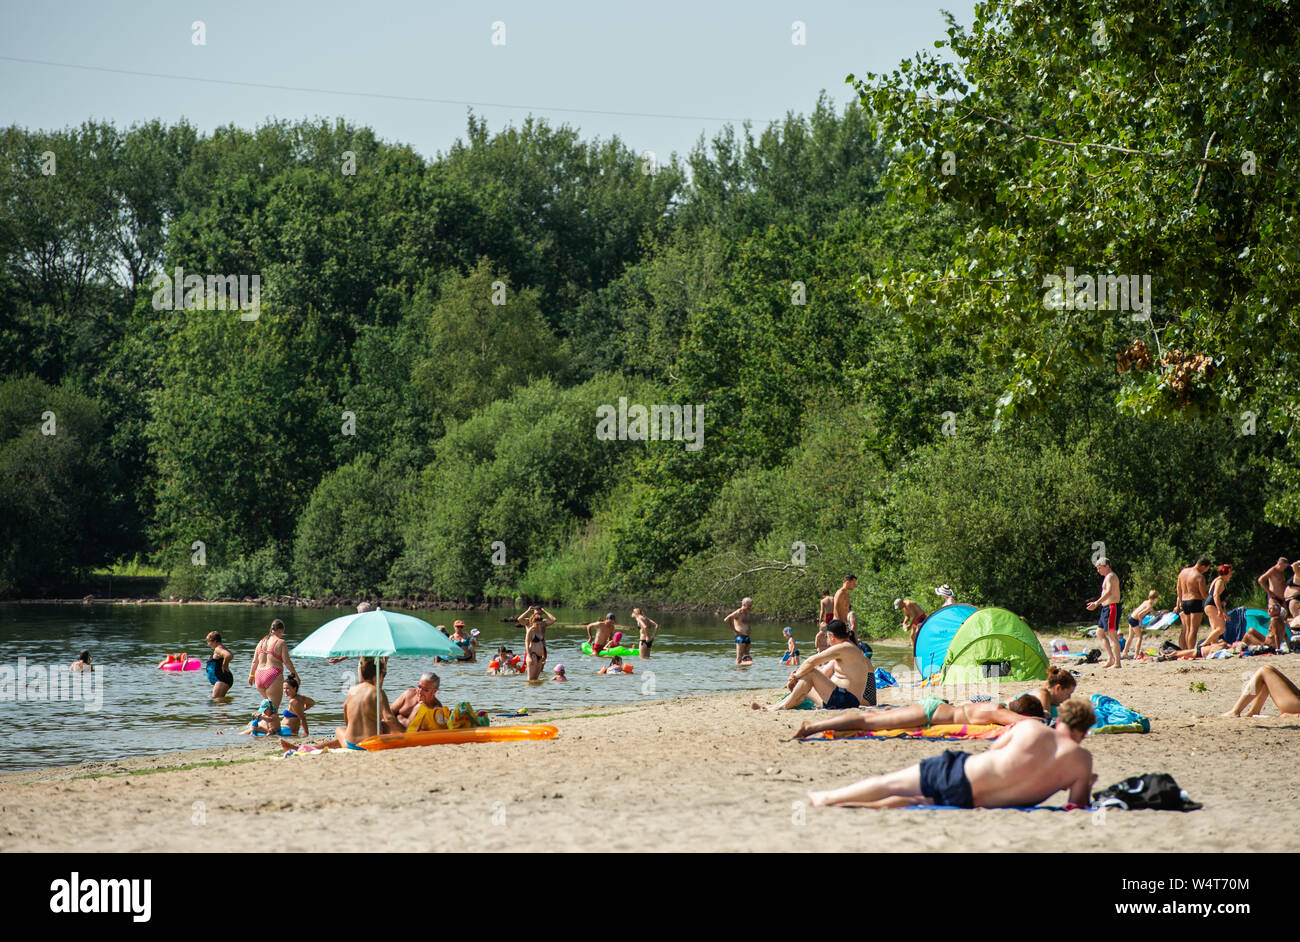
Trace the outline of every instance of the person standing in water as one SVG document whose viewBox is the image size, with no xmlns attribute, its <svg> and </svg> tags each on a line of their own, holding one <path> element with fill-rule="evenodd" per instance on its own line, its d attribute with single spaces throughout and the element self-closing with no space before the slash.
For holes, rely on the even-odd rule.
<svg viewBox="0 0 1300 942">
<path fill-rule="evenodd" d="M 254 686 L 265 699 L 269 699 L 278 712 L 282 696 L 284 674 L 286 666 L 290 673 L 296 674 L 284 639 L 285 625 L 280 619 L 275 619 L 271 624 L 269 634 L 260 640 L 255 650 L 247 683 Z"/>
<path fill-rule="evenodd" d="M 591 646 L 593 655 L 599 655 L 602 650 L 610 644 L 610 639 L 615 627 L 615 613 L 609 612 L 604 619 L 584 625 L 588 634 L 588 642 Z M 593 639 L 592 633 L 593 629 L 595 634 Z"/>
<path fill-rule="evenodd" d="M 1121 668 L 1120 654 L 1121 650 L 1118 637 L 1120 590 L 1119 580 L 1106 557 L 1101 557 L 1095 564 L 1096 570 L 1103 578 L 1101 593 L 1098 599 L 1087 604 L 1088 611 L 1099 610 L 1098 629 L 1098 639 L 1107 653 L 1107 660 L 1103 668 Z"/>
<path fill-rule="evenodd" d="M 650 658 L 650 650 L 657 632 L 658 624 L 644 614 L 643 610 L 639 608 L 632 608 L 632 616 L 638 627 L 639 633 L 639 653 L 642 658 Z"/>
<path fill-rule="evenodd" d="M 557 621 L 556 617 L 540 606 L 531 608 L 532 614 L 525 632 L 525 667 L 528 681 L 538 680 L 547 657 L 547 651 L 545 641 L 545 629 Z"/>
<path fill-rule="evenodd" d="M 91 657 L 88 650 L 83 650 L 78 656 L 77 660 L 70 665 L 70 671 L 75 672 L 93 672 L 94 668 L 91 663 Z"/>
<path fill-rule="evenodd" d="M 748 617 L 752 614 L 753 600 L 749 597 L 744 597 L 738 609 L 727 615 L 724 619 L 724 623 L 729 625 L 733 631 L 736 648 L 736 664 L 739 665 L 753 662 L 750 655 L 751 641 L 751 631 Z"/>
<path fill-rule="evenodd" d="M 224 645 L 220 632 L 212 631 L 204 638 L 212 653 L 206 664 L 207 680 L 213 684 L 211 697 L 215 700 L 226 696 L 233 685 L 234 677 L 229 668 L 234 654 Z"/>
</svg>

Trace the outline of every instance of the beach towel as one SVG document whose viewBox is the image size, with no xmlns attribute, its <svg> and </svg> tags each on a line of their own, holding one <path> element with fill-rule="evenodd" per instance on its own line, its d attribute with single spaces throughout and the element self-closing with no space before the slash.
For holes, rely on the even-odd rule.
<svg viewBox="0 0 1300 942">
<path fill-rule="evenodd" d="M 898 686 L 897 680 L 887 671 L 882 668 L 875 668 L 875 685 L 877 689 Z"/>
<path fill-rule="evenodd" d="M 905 806 L 902 810 L 956 810 L 963 811 L 967 810 L 998 811 L 1008 810 L 1021 812 L 1044 811 L 1064 812 L 1069 811 L 1096 811 L 1101 809 L 1095 808 L 1085 808 L 1073 805 L 1055 806 L 1038 805 L 1028 806 L 1017 806 L 998 808 L 984 808 L 968 809 L 960 806 L 946 805 L 922 805 Z"/>
<path fill-rule="evenodd" d="M 857 730 L 849 731 L 829 731 L 816 734 L 801 741 L 829 741 L 833 739 L 914 739 L 937 741 L 944 741 L 993 739 L 1008 727 L 996 724 L 938 724 L 922 729 L 888 729 L 869 732 Z"/>
<path fill-rule="evenodd" d="M 1096 722 L 1089 732 L 1094 733 L 1105 727 L 1124 727 L 1106 730 L 1111 733 L 1126 732 L 1137 732 L 1146 733 L 1150 731 L 1150 722 L 1148 718 L 1123 706 L 1118 700 L 1105 695 L 1093 694 L 1090 699 L 1096 716 Z"/>
</svg>

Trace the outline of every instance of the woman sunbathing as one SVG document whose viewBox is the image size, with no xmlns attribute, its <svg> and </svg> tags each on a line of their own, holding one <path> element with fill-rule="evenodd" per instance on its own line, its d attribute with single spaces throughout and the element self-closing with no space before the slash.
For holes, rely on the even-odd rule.
<svg viewBox="0 0 1300 942">
<path fill-rule="evenodd" d="M 1259 716 L 1264 705 L 1271 697 L 1283 716 L 1300 716 L 1300 689 L 1275 667 L 1269 665 L 1259 669 L 1243 689 L 1242 695 L 1230 712 L 1222 714 L 1226 717 L 1237 717 L 1242 715 L 1242 711 L 1250 703 L 1250 710 L 1243 715 L 1249 716 Z"/>
<path fill-rule="evenodd" d="M 916 704 L 866 712 L 853 712 L 830 719 L 802 723 L 795 735 L 794 739 L 804 739 L 813 734 L 825 731 L 875 731 L 889 729 L 918 729 L 936 725 L 966 724 L 975 725 L 1012 725 L 1027 719 L 1042 719 L 1044 715 L 1042 704 L 1032 694 L 1025 694 L 1012 701 L 1007 707 L 994 703 L 972 703 L 954 706 L 936 697 L 924 697 Z"/>
</svg>

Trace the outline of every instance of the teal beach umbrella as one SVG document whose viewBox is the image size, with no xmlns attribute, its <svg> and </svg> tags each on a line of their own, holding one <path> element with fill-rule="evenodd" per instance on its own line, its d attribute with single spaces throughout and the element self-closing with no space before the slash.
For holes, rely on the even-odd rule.
<svg viewBox="0 0 1300 942">
<path fill-rule="evenodd" d="M 291 650 L 294 657 L 400 656 L 456 656 L 461 652 L 447 636 L 428 623 L 416 617 L 380 609 L 363 613 L 350 614 L 336 618 L 319 627 Z M 380 730 L 380 696 L 377 688 L 376 699 L 376 733 Z"/>
</svg>

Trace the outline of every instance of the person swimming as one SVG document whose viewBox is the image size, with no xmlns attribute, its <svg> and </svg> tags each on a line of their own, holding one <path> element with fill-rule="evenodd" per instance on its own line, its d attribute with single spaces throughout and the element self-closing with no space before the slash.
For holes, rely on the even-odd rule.
<svg viewBox="0 0 1300 942">
<path fill-rule="evenodd" d="M 565 674 L 565 669 L 562 664 L 558 664 L 553 668 L 554 672 L 554 675 L 552 679 L 555 682 L 566 682 L 567 678 Z"/>
</svg>

